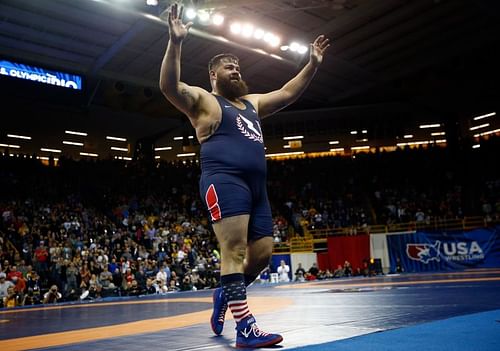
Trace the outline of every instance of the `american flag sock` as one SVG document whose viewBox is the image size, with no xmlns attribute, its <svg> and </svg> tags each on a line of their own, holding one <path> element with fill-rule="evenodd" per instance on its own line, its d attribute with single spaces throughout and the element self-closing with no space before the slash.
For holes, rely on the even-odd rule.
<svg viewBox="0 0 500 351">
<path fill-rule="evenodd" d="M 244 275 L 239 273 L 232 274 L 221 276 L 221 283 L 223 290 L 228 306 L 232 313 L 234 319 L 237 324 L 244 319 L 251 316 L 247 303 L 246 290 Z"/>
</svg>

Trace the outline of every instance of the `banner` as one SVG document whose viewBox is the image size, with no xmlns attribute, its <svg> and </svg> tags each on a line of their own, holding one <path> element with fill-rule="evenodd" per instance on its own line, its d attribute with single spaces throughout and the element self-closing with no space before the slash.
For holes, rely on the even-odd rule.
<svg viewBox="0 0 500 351">
<path fill-rule="evenodd" d="M 448 270 L 460 270 L 468 268 L 483 268 L 500 267 L 500 227 L 479 229 L 467 232 L 433 233 L 418 232 L 413 234 L 387 235 L 387 240 L 391 270 L 395 272 L 398 265 L 402 267 L 405 272 L 414 272 Z"/>
<path fill-rule="evenodd" d="M 65 88 L 80 90 L 82 89 L 82 76 L 49 70 L 42 68 L 8 61 L 4 60 L 0 60 L 0 75 L 2 75 L 20 79 L 29 80 L 45 84 L 58 86 Z"/>
</svg>

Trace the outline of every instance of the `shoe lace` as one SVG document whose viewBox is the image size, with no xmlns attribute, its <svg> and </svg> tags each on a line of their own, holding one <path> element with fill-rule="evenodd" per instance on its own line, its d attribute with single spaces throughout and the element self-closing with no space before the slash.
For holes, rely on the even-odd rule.
<svg viewBox="0 0 500 351">
<path fill-rule="evenodd" d="M 267 336 L 270 334 L 268 333 L 263 331 L 258 327 L 256 323 L 252 324 L 252 330 L 255 336 L 258 337 L 263 336 Z"/>
<path fill-rule="evenodd" d="M 225 316 L 228 306 L 228 305 L 226 302 L 222 307 L 220 311 L 219 318 L 218 316 L 218 321 L 223 323 L 225 320 Z"/>
</svg>

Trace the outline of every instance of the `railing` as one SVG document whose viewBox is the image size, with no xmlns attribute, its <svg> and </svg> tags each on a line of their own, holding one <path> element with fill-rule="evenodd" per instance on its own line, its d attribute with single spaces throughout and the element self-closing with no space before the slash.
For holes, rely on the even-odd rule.
<svg viewBox="0 0 500 351">
<path fill-rule="evenodd" d="M 499 220 L 493 221 L 487 221 L 483 216 L 475 216 L 471 217 L 466 217 L 462 219 L 451 219 L 445 220 L 436 218 L 427 223 L 423 222 L 417 222 L 397 223 L 385 225 L 373 225 L 362 227 L 331 228 L 311 230 L 304 228 L 304 236 L 294 236 L 287 242 L 276 243 L 274 247 L 274 253 L 280 253 L 303 252 L 313 252 L 315 247 L 326 243 L 329 236 L 342 235 L 377 234 L 382 234 L 402 232 L 420 231 L 429 230 L 427 231 L 442 230 L 450 231 L 471 230 L 486 227 L 493 225 L 500 224 Z"/>
</svg>

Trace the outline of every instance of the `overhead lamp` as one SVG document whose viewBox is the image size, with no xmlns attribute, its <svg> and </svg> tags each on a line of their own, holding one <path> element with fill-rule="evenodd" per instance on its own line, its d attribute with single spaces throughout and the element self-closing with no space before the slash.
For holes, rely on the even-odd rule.
<svg viewBox="0 0 500 351">
<path fill-rule="evenodd" d="M 259 40 L 263 38 L 265 34 L 265 31 L 262 29 L 258 28 L 254 31 L 253 35 L 255 39 Z"/>
<path fill-rule="evenodd" d="M 435 124 L 428 124 L 420 125 L 419 128 L 421 129 L 432 128 L 436 128 L 441 126 L 442 125 L 437 123 Z"/>
<path fill-rule="evenodd" d="M 443 136 L 447 133 L 443 132 L 435 132 L 431 133 L 431 136 Z"/>
<path fill-rule="evenodd" d="M 489 123 L 485 123 L 477 126 L 470 127 L 469 130 L 471 131 L 487 127 L 491 126 L 490 125 Z"/>
<path fill-rule="evenodd" d="M 300 44 L 296 42 L 292 42 L 289 46 L 290 51 L 295 52 L 297 52 L 300 46 Z"/>
<path fill-rule="evenodd" d="M 128 152 L 128 149 L 126 148 L 114 147 L 109 148 L 112 150 L 119 151 Z"/>
<path fill-rule="evenodd" d="M 336 141 L 329 141 L 330 146 L 331 145 L 335 145 L 339 144 L 339 141 L 335 140 Z"/>
<path fill-rule="evenodd" d="M 212 22 L 213 24 L 219 26 L 220 24 L 221 26 L 224 21 L 224 16 L 218 13 L 215 13 L 212 18 Z"/>
<path fill-rule="evenodd" d="M 408 134 L 403 136 L 405 137 L 403 138 L 408 139 L 413 138 L 413 135 L 412 134 Z"/>
<path fill-rule="evenodd" d="M 244 24 L 241 30 L 241 34 L 243 37 L 250 38 L 252 35 L 254 31 L 254 29 L 253 25 L 249 24 Z"/>
<path fill-rule="evenodd" d="M 0 147 L 12 148 L 16 148 L 17 149 L 21 147 L 19 145 L 9 144 L 0 144 Z"/>
<path fill-rule="evenodd" d="M 68 141 L 64 141 L 61 143 L 68 145 L 80 146 L 84 146 L 84 143 L 78 142 Z"/>
<path fill-rule="evenodd" d="M 303 45 L 299 46 L 299 47 L 297 51 L 300 54 L 305 54 L 308 50 L 308 48 L 306 46 Z"/>
<path fill-rule="evenodd" d="M 168 146 L 164 147 L 158 147 L 153 150 L 158 151 L 172 150 L 172 147 Z"/>
<path fill-rule="evenodd" d="M 178 156 L 176 157 L 189 157 L 194 156 L 197 154 L 195 153 L 181 153 L 176 155 Z"/>
<path fill-rule="evenodd" d="M 195 9 L 193 8 L 188 8 L 185 13 L 187 19 L 192 20 L 196 17 L 197 14 Z"/>
<path fill-rule="evenodd" d="M 199 10 L 197 13 L 198 18 L 200 22 L 205 24 L 209 22 L 210 18 L 210 15 L 208 11 L 204 10 Z"/>
<path fill-rule="evenodd" d="M 239 22 L 235 22 L 230 25 L 230 31 L 234 34 L 240 34 L 242 29 L 242 27 L 240 23 Z"/>
<path fill-rule="evenodd" d="M 351 135 L 355 135 L 358 133 L 356 132 L 358 131 L 354 130 L 350 132 Z"/>
<path fill-rule="evenodd" d="M 496 112 L 491 112 L 493 113 L 490 113 L 474 117 L 473 120 L 478 120 L 489 117 L 496 115 Z"/>
<path fill-rule="evenodd" d="M 31 140 L 32 138 L 28 136 L 19 135 L 13 134 L 7 134 L 7 137 L 12 138 L 23 139 L 27 140 Z"/>
<path fill-rule="evenodd" d="M 61 153 L 62 151 L 58 149 L 42 148 L 39 150 L 46 152 L 48 152 Z"/>
<path fill-rule="evenodd" d="M 302 139 L 305 137 L 301 135 L 296 135 L 298 136 L 291 136 L 283 137 L 283 140 L 293 140 Z"/>
<path fill-rule="evenodd" d="M 65 130 L 65 133 L 68 134 L 82 136 L 87 136 L 88 134 L 89 133 L 75 131 L 67 130 Z"/>
<path fill-rule="evenodd" d="M 174 140 L 183 140 L 183 137 L 181 136 L 177 136 L 172 139 Z"/>
<path fill-rule="evenodd" d="M 80 152 L 79 154 L 82 156 L 96 157 L 100 156 L 98 154 L 94 153 Z"/>
<path fill-rule="evenodd" d="M 334 148 L 330 149 L 330 152 L 343 152 L 344 150 L 344 148 Z"/>
<path fill-rule="evenodd" d="M 288 156 L 299 155 L 304 154 L 304 151 L 300 151 L 296 152 L 292 152 L 276 153 L 266 154 L 265 157 L 273 157 Z"/>
<path fill-rule="evenodd" d="M 110 136 L 106 136 L 106 139 L 109 140 L 119 141 L 126 142 L 127 140 L 126 138 L 118 137 Z"/>
</svg>

